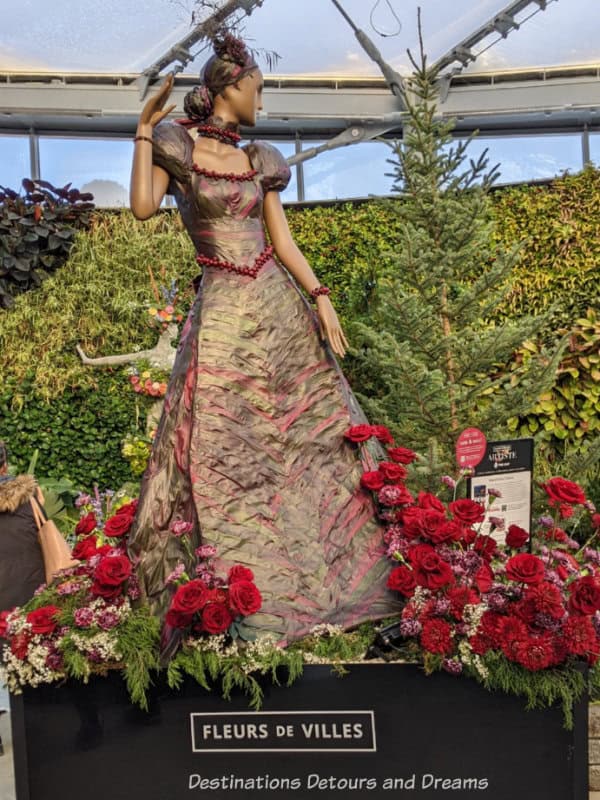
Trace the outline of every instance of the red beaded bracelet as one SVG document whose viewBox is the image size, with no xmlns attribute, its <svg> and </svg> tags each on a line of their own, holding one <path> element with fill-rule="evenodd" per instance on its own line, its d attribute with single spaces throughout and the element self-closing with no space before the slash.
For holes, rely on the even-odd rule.
<svg viewBox="0 0 600 800">
<path fill-rule="evenodd" d="M 133 139 L 134 142 L 141 141 L 146 141 L 151 143 L 152 144 L 153 143 L 153 139 L 145 136 L 140 135 L 136 135 Z"/>
<path fill-rule="evenodd" d="M 316 300 L 318 296 L 326 295 L 330 295 L 331 292 L 329 288 L 325 286 L 318 286 L 311 290 L 310 295 L 313 301 L 317 301 Z"/>
</svg>

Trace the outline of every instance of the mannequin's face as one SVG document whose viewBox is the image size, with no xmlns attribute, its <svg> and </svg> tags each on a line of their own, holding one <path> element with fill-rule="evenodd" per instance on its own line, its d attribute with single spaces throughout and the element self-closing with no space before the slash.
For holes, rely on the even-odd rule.
<svg viewBox="0 0 600 800">
<path fill-rule="evenodd" d="M 224 94 L 230 109 L 242 125 L 255 126 L 257 113 L 262 109 L 263 75 L 259 69 L 255 69 L 240 80 L 237 84 L 227 87 Z"/>
</svg>

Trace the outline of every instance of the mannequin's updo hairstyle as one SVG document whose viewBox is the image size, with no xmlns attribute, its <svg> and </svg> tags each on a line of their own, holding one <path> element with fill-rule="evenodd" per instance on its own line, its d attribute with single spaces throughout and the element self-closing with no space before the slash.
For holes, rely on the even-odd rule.
<svg viewBox="0 0 600 800">
<path fill-rule="evenodd" d="M 205 64 L 200 74 L 200 84 L 186 95 L 184 101 L 184 110 L 192 124 L 201 124 L 210 117 L 213 111 L 215 97 L 223 91 L 226 87 L 235 83 L 258 66 L 251 54 L 242 40 L 229 33 L 223 33 L 216 36 L 213 42 L 214 53 Z"/>
</svg>

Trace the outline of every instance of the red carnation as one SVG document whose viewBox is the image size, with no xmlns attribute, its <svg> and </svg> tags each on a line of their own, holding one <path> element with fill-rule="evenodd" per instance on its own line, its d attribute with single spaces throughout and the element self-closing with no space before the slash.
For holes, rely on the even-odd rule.
<svg viewBox="0 0 600 800">
<path fill-rule="evenodd" d="M 461 620 L 463 615 L 464 609 L 466 605 L 476 605 L 479 601 L 479 596 L 474 590 L 467 586 L 452 587 L 448 590 L 446 595 L 451 605 L 451 613 L 457 620 Z"/>
<path fill-rule="evenodd" d="M 565 612 L 562 595 L 559 589 L 554 584 L 544 581 L 536 585 L 528 587 L 525 596 L 525 600 L 533 602 L 536 612 L 558 620 L 563 618 Z"/>
<path fill-rule="evenodd" d="M 430 509 L 444 513 L 446 510 L 444 504 L 438 497 L 431 493 L 421 491 L 418 495 L 417 502 L 420 508 Z"/>
<path fill-rule="evenodd" d="M 9 610 L 0 611 L 0 638 L 6 639 L 7 637 L 8 624 L 7 619 L 8 615 L 12 612 Z"/>
<path fill-rule="evenodd" d="M 114 556 L 109 556 L 102 559 L 95 569 L 94 574 L 94 578 L 96 582 L 107 586 L 118 586 L 125 582 L 130 576 L 132 571 L 132 567 L 131 563 L 127 557 L 123 555 L 118 555 Z"/>
<path fill-rule="evenodd" d="M 450 565 L 438 556 L 438 555 L 432 547 L 426 544 L 413 546 L 409 552 L 409 557 L 415 573 L 415 577 L 418 584 L 430 589 L 435 590 L 454 582 L 454 576 Z"/>
<path fill-rule="evenodd" d="M 132 525 L 134 517 L 126 514 L 118 514 L 107 519 L 104 528 L 104 534 L 109 537 L 113 538 L 122 537 L 128 532 Z"/>
<path fill-rule="evenodd" d="M 600 528 L 600 513 L 595 513 L 591 515 L 591 520 L 592 526 L 595 530 L 596 529 Z"/>
<path fill-rule="evenodd" d="M 28 613 L 26 617 L 27 621 L 31 626 L 32 634 L 48 634 L 53 632 L 57 628 L 57 623 L 55 619 L 56 615 L 60 612 L 59 608 L 53 605 L 49 605 L 37 609 Z"/>
<path fill-rule="evenodd" d="M 93 535 L 90 535 L 78 541 L 73 548 L 72 553 L 73 559 L 86 561 L 97 553 L 97 537 Z"/>
<path fill-rule="evenodd" d="M 391 460 L 401 464 L 410 464 L 417 458 L 417 454 L 413 451 L 402 447 L 388 448 L 388 455 Z"/>
<path fill-rule="evenodd" d="M 208 603 L 202 611 L 201 623 L 203 630 L 210 634 L 219 634 L 225 632 L 229 627 L 233 621 L 233 617 L 227 607 L 224 603 Z"/>
<path fill-rule="evenodd" d="M 483 521 L 485 514 L 484 507 L 479 503 L 466 498 L 454 501 L 449 504 L 449 509 L 456 519 L 467 525 L 471 525 Z"/>
<path fill-rule="evenodd" d="M 407 470 L 402 465 L 392 462 L 386 462 L 388 461 L 379 463 L 379 471 L 386 480 L 393 482 L 404 480 L 407 475 Z"/>
<path fill-rule="evenodd" d="M 554 655 L 551 638 L 548 634 L 532 637 L 525 640 L 516 642 L 516 661 L 522 666 L 531 671 L 536 671 L 547 668 L 553 661 Z"/>
<path fill-rule="evenodd" d="M 596 654 L 598 650 L 598 640 L 592 623 L 589 617 L 576 615 L 568 618 L 563 628 L 563 638 L 569 654 L 587 656 L 591 654 Z"/>
<path fill-rule="evenodd" d="M 506 545 L 511 548 L 518 549 L 524 545 L 529 540 L 529 533 L 525 530 L 517 525 L 511 524 L 508 529 L 506 537 Z"/>
<path fill-rule="evenodd" d="M 569 585 L 570 598 L 569 599 L 569 609 L 577 614 L 591 615 L 600 609 L 600 587 L 596 579 L 592 576 L 586 576 L 575 581 Z"/>
<path fill-rule="evenodd" d="M 368 440 L 373 434 L 371 425 L 365 424 L 361 424 L 350 427 L 345 433 L 344 436 L 351 441 L 355 443 L 360 443 Z"/>
<path fill-rule="evenodd" d="M 79 520 L 75 528 L 76 535 L 86 535 L 92 532 L 96 528 L 97 524 L 95 516 L 93 512 L 90 512 Z"/>
<path fill-rule="evenodd" d="M 366 489 L 372 491 L 379 491 L 384 485 L 384 475 L 378 471 L 369 471 L 362 474 L 360 481 L 361 485 Z"/>
<path fill-rule="evenodd" d="M 499 631 L 501 649 L 505 656 L 512 661 L 517 661 L 519 646 L 528 639 L 528 631 L 527 627 L 523 621 L 516 617 L 512 616 L 510 617 L 505 617 L 500 624 L 500 633 Z"/>
<path fill-rule="evenodd" d="M 405 486 L 397 484 L 389 484 L 380 489 L 377 496 L 379 501 L 383 506 L 394 507 L 401 505 L 407 505 L 413 502 L 414 499 Z"/>
<path fill-rule="evenodd" d="M 229 570 L 228 577 L 228 583 L 231 584 L 241 580 L 248 581 L 254 581 L 254 573 L 248 568 L 238 564 L 236 564 Z"/>
<path fill-rule="evenodd" d="M 478 632 L 487 637 L 490 641 L 492 648 L 496 649 L 500 647 L 502 636 L 502 628 L 506 617 L 493 611 L 487 610 L 482 616 Z"/>
<path fill-rule="evenodd" d="M 453 647 L 452 638 L 452 626 L 447 622 L 438 618 L 435 618 L 425 621 L 422 628 L 420 640 L 423 648 L 431 653 L 448 654 L 452 651 Z"/>
<path fill-rule="evenodd" d="M 371 428 L 372 434 L 381 442 L 385 444 L 393 444 L 394 442 L 392 435 L 387 427 L 382 425 L 372 425 Z"/>
<path fill-rule="evenodd" d="M 414 593 L 416 586 L 416 580 L 413 571 L 403 564 L 393 569 L 388 577 L 387 583 L 387 587 L 393 591 L 397 591 L 407 597 L 411 597 Z"/>
<path fill-rule="evenodd" d="M 232 610 L 244 616 L 248 616 L 258 612 L 262 604 L 262 598 L 260 593 L 255 584 L 249 581 L 239 581 L 229 586 L 229 603 Z"/>
<path fill-rule="evenodd" d="M 551 505 L 558 506 L 562 503 L 566 503 L 576 505 L 585 503 L 585 495 L 583 490 L 578 484 L 560 477 L 555 477 L 540 485 L 548 496 Z"/>
<path fill-rule="evenodd" d="M 26 658 L 31 637 L 30 633 L 26 631 L 21 631 L 12 638 L 10 644 L 10 649 L 13 655 L 21 660 Z"/>
<path fill-rule="evenodd" d="M 171 601 L 171 609 L 182 614 L 192 615 L 203 607 L 207 602 L 209 598 L 209 591 L 204 582 L 199 579 L 195 579 L 178 587 Z"/>
</svg>

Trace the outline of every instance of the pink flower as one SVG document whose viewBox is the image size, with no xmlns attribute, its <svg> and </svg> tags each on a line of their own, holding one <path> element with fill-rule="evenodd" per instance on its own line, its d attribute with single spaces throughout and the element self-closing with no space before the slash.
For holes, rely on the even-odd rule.
<svg viewBox="0 0 600 800">
<path fill-rule="evenodd" d="M 181 537 L 190 533 L 193 529 L 193 524 L 189 522 L 182 520 L 176 520 L 170 523 L 169 528 L 173 535 L 177 537 Z"/>
</svg>

